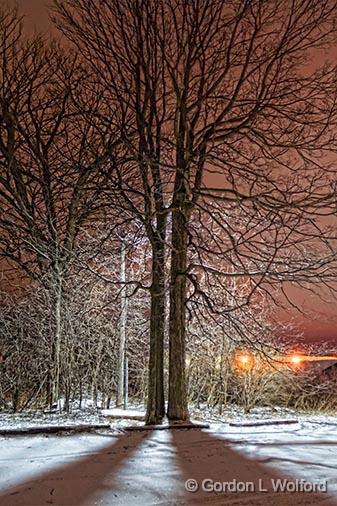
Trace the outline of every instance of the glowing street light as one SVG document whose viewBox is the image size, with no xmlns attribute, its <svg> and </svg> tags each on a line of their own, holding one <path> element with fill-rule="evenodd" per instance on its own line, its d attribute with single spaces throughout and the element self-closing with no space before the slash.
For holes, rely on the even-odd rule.
<svg viewBox="0 0 337 506">
<path fill-rule="evenodd" d="M 303 361 L 302 357 L 299 355 L 293 355 L 291 356 L 290 357 L 289 362 L 293 364 L 294 365 L 300 365 Z"/>
<path fill-rule="evenodd" d="M 250 359 L 251 358 L 247 355 L 243 355 L 239 357 L 239 359 L 243 366 L 244 365 L 245 365 L 249 363 Z"/>
<path fill-rule="evenodd" d="M 236 357 L 236 361 L 239 368 L 243 369 L 247 369 L 246 370 L 251 368 L 253 364 L 253 356 L 250 354 L 246 353 L 242 353 Z"/>
</svg>

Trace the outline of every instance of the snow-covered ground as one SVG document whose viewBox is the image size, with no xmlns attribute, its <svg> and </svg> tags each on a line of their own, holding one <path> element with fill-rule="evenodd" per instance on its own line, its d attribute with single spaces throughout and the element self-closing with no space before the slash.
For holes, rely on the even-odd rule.
<svg viewBox="0 0 337 506">
<path fill-rule="evenodd" d="M 296 424 L 258 426 L 232 425 L 228 422 L 269 418 L 297 418 L 293 412 L 258 410 L 247 416 L 235 409 L 225 423 L 219 417 L 208 412 L 211 423 L 210 430 L 180 430 L 126 433 L 122 431 L 125 421 L 114 421 L 112 429 L 92 434 L 6 437 L 0 437 L 0 505 L 93 505 L 98 504 L 115 506 L 188 505 L 218 505 L 277 506 L 322 504 L 337 505 L 337 416 L 309 415 L 300 414 Z M 283 493 L 274 491 L 276 486 L 297 487 L 298 492 Z M 327 493 L 318 494 L 300 490 L 309 487 L 327 488 Z M 85 418 L 85 423 L 101 421 L 101 416 L 91 414 L 92 419 Z M 185 489 L 185 480 L 197 480 L 187 482 L 187 488 L 199 487 L 196 493 Z"/>
<path fill-rule="evenodd" d="M 46 413 L 40 412 L 36 413 L 30 412 L 13 414 L 6 412 L 0 413 L 0 429 L 26 428 L 40 426 L 42 427 L 47 425 L 50 426 L 67 425 L 96 424 L 102 422 L 102 419 L 97 412 L 85 411 L 78 411 L 75 413 L 70 415 L 57 413 Z"/>
<path fill-rule="evenodd" d="M 31 427 L 58 426 L 76 426 L 92 424 L 106 424 L 113 421 L 113 428 L 118 429 L 130 424 L 130 420 L 137 415 L 141 419 L 146 415 L 142 406 L 133 406 L 132 409 L 125 410 L 116 408 L 107 410 L 90 407 L 82 410 L 74 409 L 72 413 L 68 414 L 61 412 L 19 412 L 14 414 L 9 412 L 0 412 L 0 430 L 9 429 L 27 429 Z M 138 420 L 133 422 L 133 424 L 142 425 L 142 421 Z M 122 415 L 129 415 L 130 419 L 122 419 Z M 112 419 L 116 416 L 116 420 Z"/>
</svg>

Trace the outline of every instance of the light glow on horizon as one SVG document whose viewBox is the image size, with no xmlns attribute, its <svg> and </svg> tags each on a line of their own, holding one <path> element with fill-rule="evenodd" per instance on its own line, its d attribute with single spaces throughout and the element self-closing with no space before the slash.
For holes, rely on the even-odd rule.
<svg viewBox="0 0 337 506">
<path fill-rule="evenodd" d="M 303 360 L 302 356 L 298 355 L 294 355 L 290 357 L 290 362 L 295 365 L 297 365 L 301 364 Z"/>
<path fill-rule="evenodd" d="M 298 365 L 304 362 L 312 362 L 331 361 L 337 361 L 337 356 L 335 355 L 327 355 L 319 356 L 307 355 L 297 354 L 293 354 L 287 357 L 286 358 L 286 362 L 289 362 L 295 365 Z"/>
</svg>

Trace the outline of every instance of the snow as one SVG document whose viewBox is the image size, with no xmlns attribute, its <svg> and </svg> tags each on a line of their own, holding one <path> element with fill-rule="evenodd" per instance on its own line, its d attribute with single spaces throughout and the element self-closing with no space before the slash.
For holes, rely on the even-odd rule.
<svg viewBox="0 0 337 506">
<path fill-rule="evenodd" d="M 13 413 L 0 412 L 0 428 L 3 429 L 26 428 L 38 426 L 49 426 L 83 424 L 91 424 L 106 423 L 106 420 L 100 417 L 97 412 L 85 411 L 77 411 L 72 414 L 66 414 L 54 412 L 55 413 L 33 412 Z"/>
<path fill-rule="evenodd" d="M 102 409 L 101 412 L 102 416 L 109 417 L 116 417 L 133 418 L 137 417 L 138 418 L 145 418 L 145 411 L 144 411 L 140 409 L 129 409 L 114 408 L 110 409 Z"/>
<path fill-rule="evenodd" d="M 269 410 L 257 410 L 248 416 L 236 411 L 225 423 L 219 416 L 209 414 L 212 422 L 209 430 L 181 430 L 125 433 L 121 430 L 124 422 L 129 425 L 130 421 L 115 421 L 112 430 L 102 430 L 94 434 L 5 437 L 0 438 L 1 449 L 0 462 L 0 505 L 12 506 L 50 504 L 59 505 L 164 506 L 193 505 L 300 506 L 337 504 L 337 416 L 312 415 L 279 412 L 279 418 L 298 418 L 297 424 L 258 426 L 248 425 L 229 425 L 230 421 L 248 421 L 274 418 Z M 306 492 L 288 493 L 274 492 L 271 485 L 279 478 L 295 483 L 296 479 L 320 485 L 327 483 L 328 493 L 319 494 Z M 225 490 L 218 492 L 201 491 L 202 481 L 209 478 L 208 483 L 254 483 L 255 493 Z M 198 480 L 199 490 L 194 493 L 186 491 L 184 484 L 187 479 Z M 82 416 L 97 417 L 95 422 L 101 419 L 99 414 Z"/>
<path fill-rule="evenodd" d="M 135 405 L 130 409 L 126 410 L 113 408 L 109 410 L 98 409 L 91 406 L 81 410 L 75 408 L 72 413 L 61 413 L 55 410 L 54 412 L 20 412 L 15 414 L 8 412 L 0 412 L 0 429 L 27 429 L 31 427 L 35 427 L 60 426 L 77 426 L 93 424 L 93 425 L 110 423 L 109 416 L 115 416 L 121 419 L 114 421 L 114 429 L 121 429 L 125 426 L 130 425 L 129 415 L 132 419 L 135 415 L 139 420 L 133 420 L 131 424 L 138 425 L 143 425 L 142 419 L 144 415 L 144 410 Z"/>
</svg>

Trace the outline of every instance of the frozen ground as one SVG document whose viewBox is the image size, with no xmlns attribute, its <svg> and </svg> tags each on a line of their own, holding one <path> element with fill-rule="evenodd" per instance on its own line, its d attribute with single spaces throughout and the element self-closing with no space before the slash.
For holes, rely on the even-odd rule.
<svg viewBox="0 0 337 506">
<path fill-rule="evenodd" d="M 0 429 L 22 429 L 31 427 L 58 426 L 67 426 L 95 424 L 105 424 L 113 421 L 106 417 L 116 417 L 120 418 L 127 413 L 131 418 L 138 415 L 140 418 L 146 414 L 141 406 L 134 406 L 126 411 L 122 409 L 117 409 L 101 410 L 91 406 L 83 410 L 75 409 L 69 414 L 61 413 L 56 411 L 52 412 L 20 412 L 15 414 L 8 412 L 0 412 Z M 130 420 L 119 419 L 113 422 L 113 426 L 116 430 L 126 425 L 130 425 Z M 142 421 L 135 421 L 134 424 L 142 425 Z"/>
<path fill-rule="evenodd" d="M 93 434 L 79 435 L 0 437 L 0 505 L 8 506 L 25 505 L 107 505 L 111 506 L 208 505 L 284 506 L 293 505 L 337 505 L 337 416 L 300 415 L 298 424 L 259 427 L 247 426 L 234 426 L 219 421 L 218 417 L 213 416 L 210 430 L 183 430 L 123 433 L 120 420 L 114 423 L 112 430 Z M 306 492 L 282 493 L 272 490 L 279 483 L 296 486 L 296 479 L 323 486 L 327 483 L 328 493 L 317 494 Z M 277 414 L 263 409 L 249 415 L 248 419 L 277 418 Z M 198 492 L 190 492 L 185 489 L 185 482 L 189 479 L 197 480 L 199 487 Z M 201 491 L 204 479 L 204 488 L 223 487 L 223 492 Z M 232 412 L 232 420 L 243 420 L 247 418 L 238 412 Z M 282 417 L 294 418 L 294 413 L 282 413 Z M 297 486 L 300 490 L 303 482 L 297 481 Z M 277 482 L 278 478 L 287 481 Z M 195 482 L 189 482 L 191 488 Z M 246 487 L 246 492 L 240 490 Z"/>
</svg>

